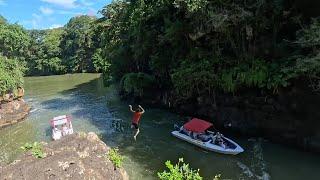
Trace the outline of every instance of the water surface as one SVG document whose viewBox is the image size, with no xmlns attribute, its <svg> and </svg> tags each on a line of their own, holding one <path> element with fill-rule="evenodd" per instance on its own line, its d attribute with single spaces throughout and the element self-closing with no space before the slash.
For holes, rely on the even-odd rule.
<svg viewBox="0 0 320 180">
<path fill-rule="evenodd" d="M 195 169 L 200 169 L 200 173 L 207 179 L 212 179 L 215 174 L 221 174 L 226 179 L 268 179 L 283 180 L 320 179 L 320 155 L 300 151 L 283 146 L 274 144 L 259 138 L 246 139 L 233 137 L 246 151 L 236 156 L 224 155 L 205 151 L 175 138 L 170 135 L 173 125 L 183 118 L 164 110 L 146 108 L 146 112 L 141 121 L 141 131 L 136 142 L 133 139 L 130 124 L 131 114 L 128 109 L 128 104 L 120 101 L 113 86 L 104 87 L 99 74 L 77 74 L 70 75 L 43 77 L 31 77 L 25 78 L 26 100 L 32 107 L 32 112 L 25 122 L 0 130 L 0 162 L 9 162 L 13 160 L 21 153 L 20 146 L 27 142 L 40 141 L 50 141 L 50 132 L 49 121 L 52 117 L 64 114 L 70 114 L 73 118 L 74 131 L 96 132 L 108 146 L 119 147 L 120 151 L 125 157 L 124 166 L 131 178 L 139 180 L 156 179 L 156 172 L 164 169 L 164 161 L 169 160 L 176 162 L 181 156 Z"/>
</svg>

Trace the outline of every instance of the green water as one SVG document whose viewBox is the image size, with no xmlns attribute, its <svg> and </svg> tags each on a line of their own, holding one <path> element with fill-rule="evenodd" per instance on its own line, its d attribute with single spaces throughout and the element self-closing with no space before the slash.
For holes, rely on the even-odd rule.
<svg viewBox="0 0 320 180">
<path fill-rule="evenodd" d="M 164 169 L 164 161 L 169 160 L 175 161 L 181 156 L 196 169 L 200 168 L 200 173 L 207 179 L 212 179 L 215 174 L 221 174 L 226 179 L 286 179 L 290 180 L 313 179 L 320 179 L 320 155 L 303 152 L 256 138 L 248 139 L 232 137 L 245 149 L 245 153 L 235 156 L 229 156 L 205 151 L 175 138 L 170 135 L 174 123 L 180 122 L 181 117 L 164 110 L 146 108 L 146 112 L 141 121 L 141 132 L 136 142 L 133 140 L 130 125 L 131 114 L 128 109 L 128 104 L 120 102 L 113 86 L 105 89 L 99 74 L 78 74 L 70 75 L 43 77 L 29 77 L 25 79 L 26 100 L 32 107 L 32 112 L 25 122 L 0 130 L 0 162 L 10 162 L 21 153 L 20 146 L 27 142 L 38 141 L 50 141 L 49 118 L 64 114 L 70 114 L 73 118 L 74 131 L 93 131 L 100 135 L 107 145 L 119 147 L 120 151 L 125 157 L 125 168 L 132 179 L 156 179 L 156 172 Z"/>
</svg>

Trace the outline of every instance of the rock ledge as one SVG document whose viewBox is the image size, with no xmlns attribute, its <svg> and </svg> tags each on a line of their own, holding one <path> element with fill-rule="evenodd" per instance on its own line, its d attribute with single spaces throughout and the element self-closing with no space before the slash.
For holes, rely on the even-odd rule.
<svg viewBox="0 0 320 180">
<path fill-rule="evenodd" d="M 60 140 L 51 142 L 49 144 L 44 143 L 43 148 L 47 156 L 42 159 L 38 159 L 32 156 L 31 152 L 27 152 L 11 164 L 0 167 L 0 180 L 18 180 L 22 179 L 26 180 L 43 179 L 74 179 L 81 180 L 79 179 L 112 180 L 125 180 L 129 179 L 127 173 L 121 168 L 115 169 L 111 161 L 106 158 L 106 154 L 110 149 L 105 143 L 101 141 L 95 133 L 78 133 L 64 137 Z"/>
<path fill-rule="evenodd" d="M 25 119 L 29 113 L 31 108 L 21 99 L 22 100 L 15 100 L 10 102 L 2 103 L 0 101 L 0 128 L 9 126 L 13 124 L 17 123 Z"/>
</svg>

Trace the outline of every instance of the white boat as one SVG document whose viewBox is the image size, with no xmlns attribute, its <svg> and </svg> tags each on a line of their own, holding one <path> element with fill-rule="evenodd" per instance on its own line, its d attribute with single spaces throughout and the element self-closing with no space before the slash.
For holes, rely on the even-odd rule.
<svg viewBox="0 0 320 180">
<path fill-rule="evenodd" d="M 66 115 L 61 115 L 63 116 L 58 116 L 53 118 L 50 122 L 52 129 L 52 139 L 55 140 L 61 139 L 61 137 L 68 135 L 73 134 L 73 129 L 71 121 L 71 117 L 70 117 Z"/>
<path fill-rule="evenodd" d="M 172 131 L 171 134 L 176 137 L 182 140 L 183 140 L 207 150 L 219 153 L 235 155 L 240 153 L 244 151 L 242 147 L 235 142 L 230 139 L 223 136 L 218 135 L 218 133 L 215 133 L 211 131 L 207 131 L 211 126 L 212 128 L 212 124 L 206 121 L 199 119 L 195 118 L 190 121 L 184 125 L 178 130 Z M 206 139 L 197 138 L 195 134 L 203 134 L 201 135 L 208 138 Z M 222 138 L 223 142 L 218 144 L 216 141 L 218 138 Z"/>
</svg>

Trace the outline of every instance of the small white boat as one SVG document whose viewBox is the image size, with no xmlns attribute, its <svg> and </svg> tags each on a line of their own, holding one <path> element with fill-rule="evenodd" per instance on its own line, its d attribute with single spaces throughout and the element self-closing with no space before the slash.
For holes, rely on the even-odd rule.
<svg viewBox="0 0 320 180">
<path fill-rule="evenodd" d="M 213 126 L 212 124 L 206 121 L 200 119 L 194 118 L 192 120 L 188 122 L 179 129 L 171 132 L 172 135 L 182 140 L 183 140 L 207 150 L 219 153 L 235 155 L 240 153 L 244 151 L 242 147 L 235 142 L 230 139 L 220 135 L 211 131 L 207 131 L 209 128 Z M 217 142 L 217 138 L 222 138 L 222 142 L 218 143 Z M 199 139 L 197 136 L 200 134 Z M 201 136 L 206 138 L 200 138 Z"/>
<path fill-rule="evenodd" d="M 73 129 L 71 121 L 71 117 L 70 117 L 66 115 L 61 115 L 63 116 L 58 116 L 53 118 L 50 122 L 52 129 L 52 139 L 55 140 L 61 139 L 61 137 L 68 135 L 73 134 Z"/>
</svg>

